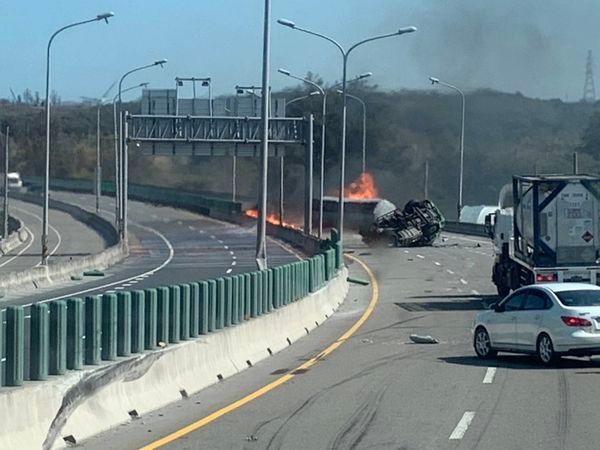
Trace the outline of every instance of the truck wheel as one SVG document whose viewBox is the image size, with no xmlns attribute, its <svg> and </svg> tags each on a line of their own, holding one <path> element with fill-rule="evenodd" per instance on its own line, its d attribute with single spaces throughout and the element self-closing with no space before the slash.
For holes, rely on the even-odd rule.
<svg viewBox="0 0 600 450">
<path fill-rule="evenodd" d="M 508 286 L 504 285 L 497 285 L 497 289 L 498 295 L 502 298 L 506 297 L 510 292 L 510 288 Z"/>
</svg>

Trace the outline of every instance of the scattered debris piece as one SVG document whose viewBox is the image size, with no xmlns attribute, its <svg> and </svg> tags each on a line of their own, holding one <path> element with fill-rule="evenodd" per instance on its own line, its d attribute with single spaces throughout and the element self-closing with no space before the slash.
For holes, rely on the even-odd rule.
<svg viewBox="0 0 600 450">
<path fill-rule="evenodd" d="M 425 344 L 437 344 L 440 342 L 439 341 L 431 336 L 424 336 L 413 334 L 412 333 L 409 337 L 414 343 Z"/>
<path fill-rule="evenodd" d="M 105 275 L 104 272 L 97 270 L 89 270 L 91 271 L 87 271 L 83 272 L 83 276 L 93 276 L 102 277 Z"/>
<path fill-rule="evenodd" d="M 256 441 L 259 439 L 254 435 L 248 435 L 247 437 L 246 435 L 246 440 L 249 441 Z"/>
<path fill-rule="evenodd" d="M 349 277 L 347 277 L 347 281 L 351 283 L 362 285 L 364 286 L 369 285 L 369 282 L 365 280 Z"/>
<path fill-rule="evenodd" d="M 165 348 L 167 345 L 168 344 L 162 341 L 161 341 L 159 342 L 158 343 L 158 347 L 163 348 Z"/>
<path fill-rule="evenodd" d="M 372 344 L 373 342 L 373 340 L 366 338 L 365 338 L 361 339 L 362 344 L 363 343 L 367 343 Z"/>
</svg>

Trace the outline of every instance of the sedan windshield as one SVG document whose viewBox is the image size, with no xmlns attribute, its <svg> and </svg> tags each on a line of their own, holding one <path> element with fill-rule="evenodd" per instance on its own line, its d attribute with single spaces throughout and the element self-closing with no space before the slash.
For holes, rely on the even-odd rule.
<svg viewBox="0 0 600 450">
<path fill-rule="evenodd" d="M 600 290 L 575 290 L 573 291 L 569 291 L 555 292 L 555 294 L 563 305 L 570 307 L 581 307 L 600 306 Z"/>
</svg>

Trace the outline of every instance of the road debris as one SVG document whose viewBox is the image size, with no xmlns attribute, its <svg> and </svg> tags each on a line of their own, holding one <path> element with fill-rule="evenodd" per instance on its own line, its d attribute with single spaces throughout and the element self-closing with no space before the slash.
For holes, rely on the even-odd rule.
<svg viewBox="0 0 600 450">
<path fill-rule="evenodd" d="M 422 344 L 437 344 L 440 342 L 439 341 L 431 336 L 422 336 L 420 335 L 412 334 L 408 337 L 415 343 Z"/>
</svg>

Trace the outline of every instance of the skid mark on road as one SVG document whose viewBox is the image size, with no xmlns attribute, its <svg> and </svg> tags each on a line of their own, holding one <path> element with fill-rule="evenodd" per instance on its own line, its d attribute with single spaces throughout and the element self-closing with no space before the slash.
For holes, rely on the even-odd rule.
<svg viewBox="0 0 600 450">
<path fill-rule="evenodd" d="M 369 304 L 364 312 L 358 320 L 341 336 L 316 356 L 310 359 L 300 366 L 254 392 L 218 410 L 207 416 L 172 433 L 141 448 L 141 450 L 149 450 L 162 447 L 207 425 L 225 415 L 242 407 L 256 399 L 261 397 L 296 377 L 295 373 L 301 373 L 308 369 L 323 359 L 352 337 L 355 333 L 367 320 L 372 314 L 379 299 L 379 287 L 377 279 L 371 269 L 360 259 L 351 255 L 344 255 L 348 258 L 359 264 L 367 273 L 371 283 L 372 294 Z"/>
</svg>

